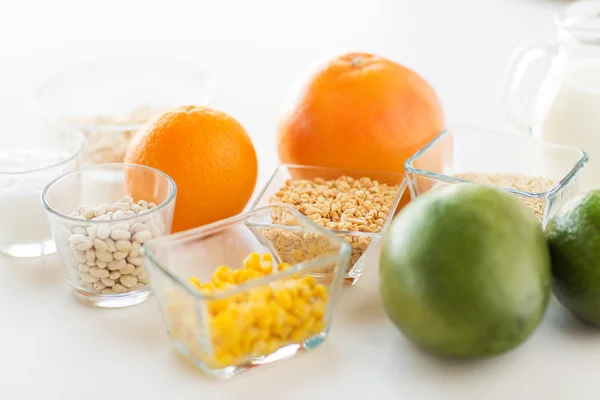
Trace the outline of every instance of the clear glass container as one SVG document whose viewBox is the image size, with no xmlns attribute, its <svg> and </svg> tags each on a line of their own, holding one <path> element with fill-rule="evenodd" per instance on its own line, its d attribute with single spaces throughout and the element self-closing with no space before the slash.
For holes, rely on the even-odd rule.
<svg viewBox="0 0 600 400">
<path fill-rule="evenodd" d="M 170 233 L 177 189 L 174 181 L 161 171 L 140 165 L 124 164 L 103 164 L 84 167 L 68 173 L 56 179 L 47 185 L 42 194 L 42 201 L 64 269 L 65 277 L 78 300 L 84 304 L 99 307 L 125 307 L 146 301 L 150 293 L 150 279 L 145 268 L 141 254 L 141 248 L 149 239 Z"/>
<path fill-rule="evenodd" d="M 184 105 L 208 105 L 214 100 L 217 90 L 217 82 L 216 75 L 212 67 L 198 65 L 153 57 L 119 57 L 81 66 L 77 69 L 65 72 L 49 81 L 39 88 L 33 100 L 33 106 L 37 113 L 46 122 L 80 129 L 87 137 L 83 158 L 84 164 L 115 163 L 123 162 L 127 147 L 134 134 L 155 115 L 171 108 Z"/>
<path fill-rule="evenodd" d="M 460 126 L 442 132 L 421 150 L 407 160 L 405 165 L 411 197 L 415 198 L 436 186 L 466 182 L 483 183 L 478 179 L 457 178 L 457 175 L 468 174 L 499 174 L 543 178 L 549 182 L 545 190 L 516 189 L 512 181 L 502 180 L 494 184 L 517 196 L 537 214 L 544 227 L 554 214 L 565 202 L 578 193 L 585 166 L 588 160 L 587 154 L 582 149 L 545 142 L 531 137 L 509 135 L 472 127 Z"/>
<path fill-rule="evenodd" d="M 368 178 L 390 186 L 395 186 L 393 197 L 387 207 L 382 225 L 378 231 L 364 231 L 337 229 L 328 229 L 350 244 L 352 251 L 344 282 L 346 286 L 352 286 L 358 281 L 367 262 L 370 253 L 377 245 L 384 234 L 397 210 L 406 187 L 405 174 L 370 171 L 363 171 L 309 166 L 287 165 L 279 165 L 263 189 L 256 198 L 250 209 L 254 209 L 275 203 L 279 203 L 279 199 L 274 195 L 290 181 L 323 179 L 332 180 L 345 176 L 355 179 Z M 318 248 L 322 246 L 317 240 L 306 240 L 302 242 L 303 247 L 297 246 L 291 247 L 294 243 L 280 239 L 274 244 L 283 252 L 287 251 L 286 261 L 292 263 L 298 263 L 311 254 L 314 248 Z M 279 215 L 274 214 L 271 220 L 276 221 L 282 220 Z"/>
<path fill-rule="evenodd" d="M 46 129 L 50 131 L 35 135 L 7 134 L 0 137 L 0 253 L 18 258 L 36 257 L 55 253 L 55 247 L 50 228 L 40 201 L 41 193 L 47 183 L 66 172 L 77 168 L 84 143 L 84 138 L 81 132 L 73 130 Z"/>
<path fill-rule="evenodd" d="M 289 358 L 302 351 L 314 349 L 326 340 L 332 322 L 333 310 L 341 291 L 345 267 L 351 254 L 349 245 L 330 232 L 319 227 L 289 206 L 276 205 L 258 209 L 202 227 L 153 240 L 144 246 L 143 253 L 152 278 L 154 295 L 157 299 L 173 346 L 205 373 L 218 378 L 229 378 L 254 367 Z M 191 276 L 203 283 L 209 282 L 220 266 L 228 266 L 237 277 L 245 259 L 252 253 L 272 255 L 272 263 L 261 264 L 266 274 L 217 291 L 206 292 L 191 283 Z M 299 246 L 305 239 L 316 237 L 326 245 L 309 259 L 281 270 L 276 267 L 286 258 L 273 244 L 273 235 L 294 237 Z M 283 213 L 294 225 L 282 227 L 271 224 L 272 212 Z M 287 304 L 280 301 L 285 294 L 298 293 Z M 302 282 L 313 282 L 301 291 Z M 223 321 L 230 322 L 224 326 Z"/>
</svg>

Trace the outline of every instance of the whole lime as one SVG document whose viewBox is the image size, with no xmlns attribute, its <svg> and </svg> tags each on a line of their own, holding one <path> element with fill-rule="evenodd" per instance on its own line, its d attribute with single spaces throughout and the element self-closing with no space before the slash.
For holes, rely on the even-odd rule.
<svg viewBox="0 0 600 400">
<path fill-rule="evenodd" d="M 595 325 L 600 325 L 600 190 L 595 190 L 575 197 L 561 207 L 546 227 L 546 235 L 550 251 L 552 263 L 552 290 L 558 301 L 574 315 L 585 322 Z"/>
<path fill-rule="evenodd" d="M 541 320 L 549 301 L 551 280 L 550 256 L 541 226 L 532 212 L 518 199 L 505 191 L 489 186 L 466 183 L 436 188 L 415 199 L 395 217 L 383 241 L 380 262 L 380 290 L 385 311 L 391 320 L 410 341 L 432 354 L 447 357 L 467 358 L 491 356 L 502 353 L 519 345 L 534 332 Z"/>
</svg>

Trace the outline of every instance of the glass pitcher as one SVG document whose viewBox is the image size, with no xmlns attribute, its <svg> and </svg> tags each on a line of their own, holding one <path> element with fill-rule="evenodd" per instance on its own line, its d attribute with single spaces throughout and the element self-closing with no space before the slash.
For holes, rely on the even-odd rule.
<svg viewBox="0 0 600 400">
<path fill-rule="evenodd" d="M 505 108 L 510 120 L 533 135 L 546 141 L 577 147 L 588 153 L 590 160 L 583 177 L 581 191 L 600 189 L 600 0 L 585 0 L 576 2 L 564 8 L 555 18 L 558 33 L 555 41 L 548 43 L 540 42 L 524 46 L 516 51 L 509 65 L 508 83 L 506 87 Z M 534 61 L 540 61 L 545 58 L 550 59 L 550 68 L 538 91 L 529 116 L 524 111 L 522 84 Z M 552 163 L 561 163 L 558 158 Z"/>
</svg>

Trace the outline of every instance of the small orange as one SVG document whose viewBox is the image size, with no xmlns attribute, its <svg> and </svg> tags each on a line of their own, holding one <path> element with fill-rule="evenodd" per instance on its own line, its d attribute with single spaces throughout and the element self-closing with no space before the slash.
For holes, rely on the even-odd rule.
<svg viewBox="0 0 600 400">
<path fill-rule="evenodd" d="M 256 186 L 258 167 L 255 149 L 244 128 L 233 117 L 208 107 L 186 106 L 173 109 L 157 117 L 135 135 L 130 144 L 124 162 L 144 165 L 161 170 L 174 180 L 178 188 L 172 232 L 176 232 L 193 228 L 236 215 L 244 210 Z M 130 193 L 136 197 L 136 179 L 132 175 L 126 183 Z"/>
</svg>

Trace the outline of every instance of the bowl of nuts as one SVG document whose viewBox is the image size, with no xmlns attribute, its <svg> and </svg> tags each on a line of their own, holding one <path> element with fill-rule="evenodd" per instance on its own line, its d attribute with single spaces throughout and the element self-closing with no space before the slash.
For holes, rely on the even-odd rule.
<svg viewBox="0 0 600 400">
<path fill-rule="evenodd" d="M 255 367 L 290 358 L 301 352 L 315 349 L 327 339 L 333 319 L 333 311 L 340 294 L 350 253 L 350 245 L 330 231 L 320 227 L 288 205 L 271 205 L 194 229 L 153 239 L 143 247 L 144 259 L 152 277 L 153 295 L 157 300 L 173 346 L 179 352 L 208 375 L 219 378 L 229 378 Z M 326 252 L 315 252 L 300 263 L 290 264 L 284 261 L 286 255 L 279 252 L 256 228 L 271 225 L 271 217 L 274 212 L 293 223 L 277 229 L 295 236 L 301 248 L 303 237 L 317 238 Z M 333 278 L 325 280 L 320 278 L 325 275 Z"/>
<path fill-rule="evenodd" d="M 86 137 L 86 145 L 83 150 L 82 159 L 83 164 L 122 163 L 128 145 L 134 134 L 152 118 L 170 108 L 188 104 L 209 105 L 214 100 L 217 90 L 216 74 L 212 67 L 154 57 L 118 57 L 98 61 L 63 72 L 43 84 L 36 92 L 32 101 L 34 109 L 42 120 L 50 124 L 68 127 L 82 131 Z"/>
<path fill-rule="evenodd" d="M 51 227 L 52 235 L 64 269 L 65 277 L 78 300 L 87 305 L 102 307 L 124 307 L 137 304 L 146 300 L 150 293 L 150 279 L 143 262 L 141 249 L 144 244 L 154 238 L 170 233 L 177 189 L 174 181 L 161 171 L 145 166 L 129 164 L 105 164 L 84 167 L 65 174 L 48 184 L 42 194 L 42 201 Z"/>
<path fill-rule="evenodd" d="M 346 286 L 352 286 L 358 281 L 367 262 L 369 254 L 383 236 L 397 209 L 407 185 L 404 174 L 370 171 L 362 171 L 311 166 L 281 165 L 275 171 L 251 207 L 253 209 L 272 204 L 288 204 L 318 225 L 329 230 L 350 244 L 351 248 L 351 256 L 344 281 Z M 326 251 L 324 242 L 320 241 L 318 237 L 303 237 L 301 241 L 292 233 L 281 231 L 281 227 L 293 223 L 275 209 L 271 217 L 272 226 L 260 228 L 270 232 L 264 236 L 284 257 L 284 261 L 293 264 L 310 257 L 315 253 Z"/>
</svg>

